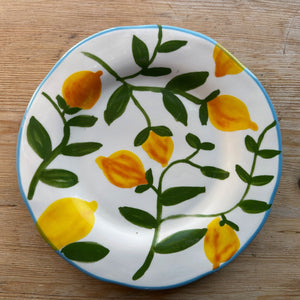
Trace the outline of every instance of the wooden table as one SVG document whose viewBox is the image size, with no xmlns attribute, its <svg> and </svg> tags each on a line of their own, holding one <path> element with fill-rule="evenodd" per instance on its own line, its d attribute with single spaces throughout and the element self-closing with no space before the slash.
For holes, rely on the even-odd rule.
<svg viewBox="0 0 300 300">
<path fill-rule="evenodd" d="M 300 54 L 300 0 L 272 1 L 259 0 L 205 1 L 189 0 L 164 1 L 160 0 L 82 1 L 0 0 L 0 200 L 0 299 L 194 299 L 300 299 L 300 217 Z M 218 272 L 184 287 L 165 291 L 146 291 L 133 289 L 99 281 L 82 273 L 63 260 L 46 244 L 37 231 L 19 192 L 16 171 L 16 144 L 19 127 L 26 107 L 35 89 L 59 58 L 72 46 L 87 36 L 110 27 L 142 24 L 164 24 L 186 28 L 206 34 L 216 40 L 238 57 L 247 67 L 255 73 L 266 89 L 273 103 L 278 116 L 281 129 L 283 146 L 283 161 L 282 178 L 269 219 L 259 234 L 244 252 L 233 262 Z"/>
</svg>

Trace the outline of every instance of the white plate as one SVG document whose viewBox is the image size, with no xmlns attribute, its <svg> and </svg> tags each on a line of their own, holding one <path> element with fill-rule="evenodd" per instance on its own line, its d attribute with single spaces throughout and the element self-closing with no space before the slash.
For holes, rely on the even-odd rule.
<svg viewBox="0 0 300 300">
<path fill-rule="evenodd" d="M 95 278 L 137 288 L 163 289 L 183 285 L 213 272 L 229 263 L 245 248 L 258 232 L 266 220 L 279 182 L 281 169 L 281 140 L 276 115 L 268 95 L 254 75 L 221 46 L 211 39 L 201 34 L 180 28 L 153 25 L 115 28 L 98 33 L 82 41 L 71 49 L 61 58 L 36 90 L 28 106 L 20 129 L 17 153 L 17 165 L 20 190 L 33 219 L 44 238 L 59 254 L 73 265 Z M 79 110 L 70 106 L 80 106 L 86 109 Z"/>
</svg>

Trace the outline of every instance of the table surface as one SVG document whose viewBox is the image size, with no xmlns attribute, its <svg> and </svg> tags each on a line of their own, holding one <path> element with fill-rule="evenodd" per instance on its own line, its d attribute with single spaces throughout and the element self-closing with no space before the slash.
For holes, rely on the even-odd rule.
<svg viewBox="0 0 300 300">
<path fill-rule="evenodd" d="M 200 299 L 300 299 L 300 165 L 300 13 L 300 0 L 274 1 L 255 0 L 209 1 L 188 0 L 164 1 L 160 0 L 82 1 L 0 0 L 0 163 L 0 299 L 7 299 Z M 277 113 L 281 129 L 283 149 L 283 166 L 281 180 L 270 215 L 263 229 L 242 254 L 225 268 L 211 275 L 183 287 L 164 291 L 151 291 L 137 290 L 96 280 L 82 273 L 62 259 L 46 244 L 37 231 L 19 192 L 16 171 L 16 147 L 18 131 L 24 112 L 33 92 L 55 63 L 70 47 L 89 35 L 111 27 L 143 24 L 161 24 L 177 26 L 200 32 L 215 39 L 241 60 L 258 78 L 267 90 Z"/>
</svg>

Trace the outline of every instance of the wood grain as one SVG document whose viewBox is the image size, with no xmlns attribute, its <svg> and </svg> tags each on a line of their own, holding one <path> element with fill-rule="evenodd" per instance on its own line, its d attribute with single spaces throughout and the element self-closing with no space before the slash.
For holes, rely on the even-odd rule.
<svg viewBox="0 0 300 300">
<path fill-rule="evenodd" d="M 0 0 L 0 167 L 0 299 L 188 299 L 300 299 L 300 185 L 300 79 L 300 0 L 280 1 L 215 0 L 211 1 L 185 0 L 165 1 L 161 0 L 85 1 Z M 110 27 L 142 24 L 166 24 L 198 31 L 215 39 L 240 59 L 258 78 L 266 89 L 272 101 L 280 121 L 283 147 L 283 162 L 282 177 L 270 216 L 262 230 L 250 245 L 235 261 L 216 273 L 184 287 L 165 291 L 151 291 L 136 290 L 96 280 L 82 273 L 57 256 L 40 237 L 19 192 L 16 173 L 15 159 L 18 130 L 27 105 L 35 89 L 59 58 L 72 46 L 87 36 Z"/>
</svg>

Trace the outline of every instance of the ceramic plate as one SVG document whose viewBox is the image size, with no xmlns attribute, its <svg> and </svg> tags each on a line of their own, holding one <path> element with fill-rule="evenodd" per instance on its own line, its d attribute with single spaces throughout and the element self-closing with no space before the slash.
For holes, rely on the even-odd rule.
<svg viewBox="0 0 300 300">
<path fill-rule="evenodd" d="M 251 72 L 219 44 L 202 34 L 174 27 L 150 25 L 146 26 L 113 28 L 94 35 L 77 44 L 62 57 L 35 91 L 24 116 L 19 135 L 17 154 L 17 165 L 20 190 L 39 232 L 55 251 L 73 265 L 95 278 L 137 288 L 163 289 L 183 285 L 220 269 L 241 253 L 262 227 L 269 213 L 280 176 L 281 166 L 281 148 L 280 133 L 276 116 L 270 100 L 263 87 Z"/>
</svg>

